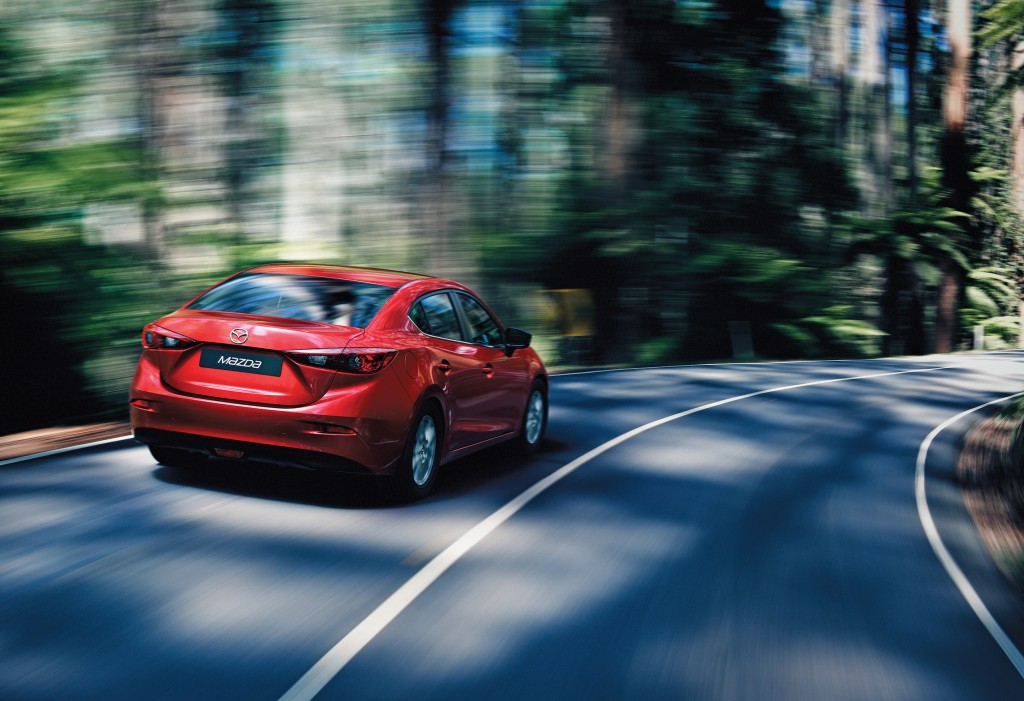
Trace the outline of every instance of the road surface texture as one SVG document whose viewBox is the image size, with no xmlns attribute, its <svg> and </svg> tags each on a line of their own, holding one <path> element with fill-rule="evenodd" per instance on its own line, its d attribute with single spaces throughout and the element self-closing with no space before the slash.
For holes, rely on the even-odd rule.
<svg viewBox="0 0 1024 701">
<path fill-rule="evenodd" d="M 915 489 L 920 446 L 935 428 L 961 412 L 1024 389 L 1024 354 L 1010 353 L 888 360 L 699 366 L 561 375 L 552 379 L 549 434 L 539 455 L 523 460 L 496 449 L 448 466 L 432 499 L 409 506 L 389 506 L 363 481 L 226 463 L 195 475 L 155 465 L 146 448 L 124 441 L 0 467 L 0 699 L 14 701 L 65 699 L 268 699 L 807 699 L 1024 699 L 1024 680 L 1012 661 L 954 582 L 926 534 Z M 956 422 L 934 440 L 924 471 L 928 507 L 944 544 L 1009 638 L 1021 645 L 1022 608 L 981 550 L 951 479 L 956 440 L 984 410 Z"/>
</svg>

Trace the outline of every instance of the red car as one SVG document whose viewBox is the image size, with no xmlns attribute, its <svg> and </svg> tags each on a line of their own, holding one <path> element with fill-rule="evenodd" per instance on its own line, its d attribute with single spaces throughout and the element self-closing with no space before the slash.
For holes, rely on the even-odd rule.
<svg viewBox="0 0 1024 701">
<path fill-rule="evenodd" d="M 148 445 L 157 462 L 177 468 L 196 468 L 212 456 L 310 468 L 381 475 L 397 498 L 411 500 L 427 496 L 435 481 L 438 465 L 511 439 L 526 453 L 537 450 L 546 429 L 548 378 L 544 365 L 530 345 L 531 335 L 505 325 L 469 288 L 448 280 L 386 270 L 306 264 L 269 264 L 245 270 L 212 287 L 181 308 L 145 327 L 142 337 L 143 351 L 131 386 L 130 409 L 134 438 Z"/>
</svg>

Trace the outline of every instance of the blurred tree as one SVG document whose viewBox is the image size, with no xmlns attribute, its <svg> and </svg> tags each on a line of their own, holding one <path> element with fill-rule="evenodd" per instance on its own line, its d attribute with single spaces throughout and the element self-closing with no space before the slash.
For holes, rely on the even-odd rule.
<svg viewBox="0 0 1024 701">
<path fill-rule="evenodd" d="M 986 349 L 1000 349 L 1016 347 L 1021 330 L 1019 316 L 1013 314 L 1019 304 L 1019 293 L 1016 283 L 1008 275 L 1009 271 L 1001 268 L 989 267 L 980 267 L 969 272 L 966 277 L 965 303 L 960 312 L 964 326 L 971 328 L 981 325 L 984 329 Z"/>
<path fill-rule="evenodd" d="M 563 94 L 571 108 L 575 95 L 604 95 L 606 109 L 591 116 L 598 130 L 573 129 L 572 165 L 564 183 L 562 233 L 545 269 L 545 283 L 555 287 L 590 287 L 602 312 L 598 318 L 599 348 L 607 349 L 606 361 L 631 352 L 625 330 L 651 340 L 675 327 L 675 345 L 660 344 L 667 356 L 719 357 L 731 354 L 728 321 L 751 321 L 758 353 L 799 354 L 799 344 L 784 332 L 827 305 L 826 296 L 811 300 L 827 288 L 828 266 L 835 261 L 826 233 L 809 221 L 827 221 L 852 201 L 841 155 L 831 144 L 830 123 L 819 119 L 823 104 L 811 86 L 789 78 L 778 44 L 784 18 L 774 4 L 724 1 L 714 6 L 680 6 L 671 2 L 647 0 L 626 5 L 571 2 L 564 17 Z M 780 259 L 804 260 L 792 273 L 805 279 L 800 295 L 779 295 L 782 278 L 772 274 L 744 277 L 749 290 L 722 283 L 736 263 L 732 254 L 746 246 L 775 251 Z M 605 183 L 612 174 L 624 196 L 617 198 Z M 619 125 L 618 141 L 607 140 L 609 122 Z M 616 109 L 634 119 L 612 119 Z M 686 333 L 672 319 L 685 319 Z M 755 260 L 767 264 L 768 255 Z"/>
<path fill-rule="evenodd" d="M 1 346 L 0 381 L 6 400 L 0 418 L 0 433 L 110 415 L 111 410 L 124 412 L 123 402 L 114 410 L 105 392 L 112 389 L 123 400 L 123 387 L 104 383 L 106 353 L 123 351 L 118 334 L 135 327 L 134 306 L 142 301 L 135 293 L 126 297 L 124 282 L 132 283 L 130 260 L 101 246 L 89 246 L 83 239 L 83 218 L 88 206 L 103 202 L 134 202 L 149 195 L 152 189 L 138 169 L 138 153 L 128 139 L 70 139 L 74 125 L 64 108 L 74 100 L 78 75 L 56 71 L 30 52 L 5 24 L 0 23 L 0 296 L 4 301 L 0 314 L 2 327 L 19 331 Z"/>
<path fill-rule="evenodd" d="M 922 285 L 922 277 L 936 285 L 941 278 L 941 266 L 949 260 L 962 270 L 969 269 L 970 263 L 966 253 L 967 243 L 962 222 L 969 218 L 967 214 L 950 208 L 945 201 L 947 195 L 939 184 L 940 172 L 934 168 L 926 172 L 918 207 L 897 211 L 888 219 L 850 218 L 852 238 L 851 254 L 872 254 L 884 262 L 883 290 L 880 305 L 882 328 L 887 334 L 882 346 L 886 354 L 919 354 L 927 351 L 927 344 L 924 313 L 928 300 Z"/>
<path fill-rule="evenodd" d="M 860 23 L 858 32 L 856 72 L 851 86 L 850 125 L 852 136 L 847 145 L 855 165 L 861 211 L 870 216 L 885 217 L 891 213 L 893 195 L 891 107 L 888 88 L 889 50 L 888 13 L 879 0 L 863 0 L 860 4 Z"/>
<path fill-rule="evenodd" d="M 505 293 L 512 306 L 530 307 L 526 287 L 584 288 L 597 305 L 594 351 L 573 360 L 655 362 L 731 355 L 730 322 L 748 322 L 756 352 L 765 356 L 849 355 L 951 348 L 973 322 L 1009 334 L 1006 279 L 1024 284 L 1022 96 L 1024 0 L 549 0 L 389 0 L 383 3 L 257 0 L 128 0 L 112 5 L 15 0 L 21 33 L 42 50 L 35 61 L 20 47 L 0 67 L 0 224 L 4 238 L 2 290 L 42 333 L 81 349 L 110 333 L 127 359 L 147 310 L 168 302 L 151 295 L 146 280 L 182 286 L 181 296 L 238 265 L 276 257 L 301 257 L 447 272 Z M 85 384 L 107 398 L 122 392 L 127 362 L 96 351 L 74 358 Z M 146 243 L 116 242 L 116 230 L 142 210 Z M 969 8 L 980 8 L 982 56 L 971 62 Z M 68 22 L 77 41 L 61 42 Z"/>
<path fill-rule="evenodd" d="M 527 69 L 524 53 L 527 32 L 526 21 L 525 0 L 509 0 L 504 29 L 506 37 L 505 55 L 498 90 L 502 104 L 496 140 L 497 149 L 495 210 L 497 215 L 497 227 L 516 234 L 520 231 L 521 221 L 518 215 L 522 208 L 518 204 L 518 181 L 523 162 L 524 123 L 527 118 L 524 76 Z"/>
<path fill-rule="evenodd" d="M 830 28 L 832 53 L 831 68 L 835 83 L 836 98 L 835 143 L 840 149 L 845 146 L 848 135 L 849 107 L 848 86 L 850 18 L 849 0 L 832 0 L 831 24 Z"/>
<path fill-rule="evenodd" d="M 1021 88 L 1024 59 L 1024 1 L 1002 0 L 983 10 L 980 17 L 978 59 L 975 69 L 976 78 L 973 100 L 973 140 L 976 144 L 974 177 L 977 193 L 971 203 L 980 238 L 979 264 L 985 269 L 998 270 L 1012 280 L 1018 294 L 1007 307 L 1005 297 L 996 297 L 1004 303 L 998 317 L 1014 316 L 1019 318 L 1021 306 L 1021 291 L 1024 287 L 1024 225 L 1021 218 L 1024 189 L 1024 142 L 1022 138 L 1022 121 L 1024 117 L 1024 92 Z M 968 307 L 960 314 L 965 324 L 988 323 L 985 319 L 978 323 L 977 308 L 970 305 L 971 297 L 968 291 Z M 1014 344 L 1024 346 L 1024 336 L 1019 334 Z M 1003 331 L 1010 327 L 1000 322 Z"/>
<path fill-rule="evenodd" d="M 943 104 L 943 133 L 940 150 L 944 186 L 949 192 L 949 206 L 960 212 L 968 211 L 973 188 L 969 173 L 971 166 L 966 134 L 971 50 L 972 52 L 971 0 L 947 0 L 947 36 L 950 48 L 950 58 Z M 964 269 L 951 258 L 946 256 L 940 263 L 941 278 L 936 302 L 934 350 L 939 353 L 950 352 L 956 345 L 958 329 L 957 310 L 962 293 Z"/>
<path fill-rule="evenodd" d="M 869 102 L 875 106 L 875 115 L 867 120 L 881 125 L 883 147 L 875 156 L 875 177 L 881 180 L 881 186 L 876 189 L 876 204 L 861 207 L 866 212 L 874 210 L 883 214 L 867 224 L 871 232 L 867 237 L 856 236 L 852 251 L 856 254 L 872 248 L 883 264 L 881 297 L 879 307 L 881 327 L 886 333 L 882 343 L 883 352 L 888 355 L 925 352 L 926 343 L 924 315 L 925 296 L 918 269 L 921 237 L 930 229 L 917 226 L 923 216 L 918 212 L 917 121 L 917 56 L 919 41 L 919 1 L 905 0 L 901 22 L 893 23 L 894 9 L 887 4 L 879 6 L 884 54 L 882 88 L 872 93 Z M 892 82 L 897 54 L 902 56 L 905 80 L 904 115 L 904 179 L 902 192 L 896 176 L 896 135 L 892 124 L 896 118 Z M 926 265 L 930 259 L 926 257 L 921 263 Z"/>
<path fill-rule="evenodd" d="M 31 180 L 45 176 L 29 146 L 38 136 L 50 102 L 67 91 L 68 85 L 52 76 L 29 71 L 30 56 L 23 45 L 14 38 L 4 25 L 0 25 L 0 299 L 0 323 L 4 329 L 15 330 L 0 347 L 0 386 L 4 387 L 3 410 L 0 414 L 0 433 L 22 430 L 85 412 L 89 397 L 81 388 L 86 384 L 80 370 L 81 354 L 74 349 L 67 353 L 57 325 L 53 324 L 54 310 L 60 303 L 51 283 L 43 286 L 25 280 L 19 273 L 41 262 L 32 241 L 25 239 L 23 232 L 44 227 L 53 215 L 38 198 L 39 192 L 24 191 L 24 179 Z M 56 412 L 52 406 L 54 397 L 63 398 Z M 25 289 L 18 286 L 17 281 L 32 284 Z"/>
<path fill-rule="evenodd" d="M 607 68 L 609 93 L 603 126 L 604 134 L 600 148 L 600 173 L 606 184 L 609 204 L 613 207 L 621 207 L 631 183 L 633 164 L 633 140 L 637 131 L 635 124 L 632 83 L 635 79 L 636 70 L 632 64 L 633 52 L 636 48 L 637 37 L 630 36 L 637 18 L 630 16 L 629 0 L 609 0 L 603 12 L 608 28 Z"/>
<path fill-rule="evenodd" d="M 216 10 L 219 16 L 219 29 L 214 49 L 227 102 L 223 169 L 226 182 L 226 200 L 228 215 L 238 243 L 244 243 L 247 229 L 248 210 L 271 197 L 257 189 L 260 177 L 266 177 L 267 165 L 280 161 L 280 144 L 276 130 L 268 126 L 271 117 L 278 109 L 275 104 L 270 74 L 276 58 L 275 43 L 281 22 L 277 0 L 219 0 Z"/>
<path fill-rule="evenodd" d="M 180 69 L 175 37 L 168 25 L 172 20 L 167 0 L 134 0 L 122 4 L 123 18 L 128 24 L 121 30 L 139 38 L 127 47 L 132 54 L 133 76 L 137 82 L 136 93 L 138 102 L 137 115 L 140 126 L 138 130 L 140 161 L 147 180 L 160 181 L 164 174 L 163 161 L 168 150 L 169 84 Z M 148 196 L 142 201 L 145 238 L 154 261 L 158 263 L 165 253 L 164 246 L 167 210 L 164 201 Z"/>
<path fill-rule="evenodd" d="M 1004 85 L 1012 95 L 1010 121 L 1011 127 L 1013 192 L 1016 206 L 1020 208 L 1024 207 L 1024 88 L 1024 22 L 1024 0 L 1001 0 L 982 12 L 983 24 L 978 31 L 978 37 L 982 48 L 1000 47 L 1009 57 L 1009 65 L 1005 73 Z"/>
<path fill-rule="evenodd" d="M 904 73 L 905 91 L 905 107 L 906 113 L 905 122 L 907 199 L 911 207 L 916 206 L 918 189 L 918 140 L 917 136 L 918 116 L 917 98 L 918 75 L 918 57 L 920 45 L 920 21 L 921 5 L 920 0 L 905 0 L 904 7 L 905 67 Z"/>
<path fill-rule="evenodd" d="M 452 187 L 449 160 L 452 79 L 450 49 L 452 34 L 451 20 L 463 0 L 424 0 L 424 7 L 428 62 L 430 67 L 429 96 L 426 111 L 427 120 L 426 141 L 426 184 L 423 208 L 429 214 L 427 220 L 429 244 L 428 251 L 430 271 L 436 274 L 452 274 L 456 263 L 454 254 L 458 245 L 454 239 L 452 203 Z"/>
</svg>

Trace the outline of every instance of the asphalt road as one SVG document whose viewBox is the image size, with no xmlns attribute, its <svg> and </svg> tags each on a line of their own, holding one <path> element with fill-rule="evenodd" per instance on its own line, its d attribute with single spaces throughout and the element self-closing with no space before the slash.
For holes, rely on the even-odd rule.
<svg viewBox="0 0 1024 701">
<path fill-rule="evenodd" d="M 920 446 L 932 429 L 966 409 L 1024 389 L 1024 355 L 1011 353 L 896 360 L 704 366 L 566 375 L 553 379 L 548 437 L 540 455 L 526 461 L 492 450 L 448 467 L 433 498 L 411 506 L 388 506 L 364 482 L 227 465 L 195 477 L 157 466 L 143 446 L 118 443 L 0 467 L 0 700 L 67 699 L 281 699 L 288 692 L 325 699 L 1024 699 L 1024 680 L 951 580 L 925 535 L 915 498 L 915 467 Z M 954 489 L 949 462 L 972 414 L 940 436 L 927 466 L 927 494 L 941 537 L 1009 636 L 1021 644 L 1024 610 L 982 553 Z M 532 486 L 556 473 L 561 477 L 459 554 L 446 549 Z M 388 598 L 438 564 L 439 554 L 448 567 L 398 605 Z M 685 412 L 585 458 L 581 456 L 639 426 Z M 353 636 L 361 638 L 345 664 L 328 652 Z M 384 605 L 385 625 L 363 636 L 364 622 Z M 316 680 L 304 675 L 327 654 Z"/>
</svg>

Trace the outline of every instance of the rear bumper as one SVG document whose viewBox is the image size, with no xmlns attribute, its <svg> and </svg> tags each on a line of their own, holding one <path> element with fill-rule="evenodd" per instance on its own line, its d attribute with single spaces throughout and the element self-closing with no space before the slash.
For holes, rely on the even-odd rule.
<svg viewBox="0 0 1024 701">
<path fill-rule="evenodd" d="M 373 382 L 354 387 L 333 388 L 314 404 L 296 407 L 284 407 L 242 403 L 181 394 L 163 385 L 156 368 L 141 362 L 131 388 L 131 424 L 135 438 L 146 444 L 182 448 L 213 455 L 214 449 L 241 450 L 250 459 L 305 468 L 387 475 L 393 471 L 403 450 L 412 410 L 411 400 L 387 367 Z"/>
<path fill-rule="evenodd" d="M 258 462 L 308 469 L 361 474 L 374 474 L 368 468 L 354 461 L 342 457 L 321 452 L 227 439 L 148 428 L 139 428 L 134 431 L 135 440 L 147 445 L 178 448 L 204 454 L 208 457 L 215 457 L 215 449 L 239 451 L 245 454 L 245 459 Z"/>
</svg>

